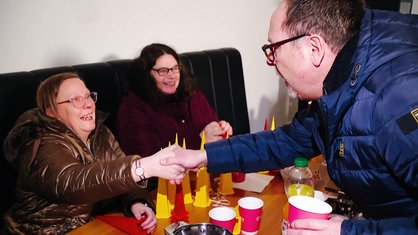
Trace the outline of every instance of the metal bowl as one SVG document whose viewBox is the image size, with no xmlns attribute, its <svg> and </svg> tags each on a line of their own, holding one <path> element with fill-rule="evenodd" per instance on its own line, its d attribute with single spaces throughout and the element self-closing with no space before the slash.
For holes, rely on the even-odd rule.
<svg viewBox="0 0 418 235">
<path fill-rule="evenodd" d="M 196 224 L 191 224 L 179 227 L 174 231 L 174 235 L 232 235 L 232 233 L 228 230 L 224 228 L 214 224 L 208 223 L 198 223 Z"/>
</svg>

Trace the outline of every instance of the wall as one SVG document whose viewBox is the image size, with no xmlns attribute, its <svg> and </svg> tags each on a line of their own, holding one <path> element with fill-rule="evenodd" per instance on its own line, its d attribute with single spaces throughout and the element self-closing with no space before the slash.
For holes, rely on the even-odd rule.
<svg viewBox="0 0 418 235">
<path fill-rule="evenodd" d="M 400 2 L 399 11 L 402 13 L 406 14 L 413 13 L 417 14 L 418 12 L 418 0 L 414 0 L 415 2 L 415 9 L 413 9 L 413 0 L 401 0 Z"/>
<path fill-rule="evenodd" d="M 253 132 L 263 129 L 265 119 L 275 116 L 276 126 L 289 121 L 297 108 L 296 102 L 289 99 L 283 81 L 277 77 L 273 68 L 266 66 L 261 47 L 266 42 L 270 16 L 280 0 L 227 0 L 213 0 L 209 1 L 199 0 L 125 0 L 121 1 L 101 0 L 86 1 L 82 0 L 61 1 L 53 0 L 32 1 L 28 0 L 0 0 L 0 33 L 1 37 L 0 48 L 0 73 L 94 62 L 116 59 L 134 58 L 138 55 L 143 46 L 153 42 L 160 42 L 172 45 L 179 53 L 183 52 L 224 47 L 234 47 L 240 50 L 242 56 L 251 130 Z M 414 0 L 412 13 L 418 13 L 418 0 Z"/>
<path fill-rule="evenodd" d="M 410 11 L 414 14 L 418 14 L 418 0 L 412 0 L 412 11 Z"/>
</svg>

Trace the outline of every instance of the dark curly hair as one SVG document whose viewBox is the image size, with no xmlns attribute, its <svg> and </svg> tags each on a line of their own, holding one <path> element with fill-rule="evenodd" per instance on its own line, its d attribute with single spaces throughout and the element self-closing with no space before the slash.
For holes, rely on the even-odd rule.
<svg viewBox="0 0 418 235">
<path fill-rule="evenodd" d="M 174 49 L 166 45 L 158 43 L 153 43 L 143 48 L 139 57 L 133 60 L 127 80 L 127 89 L 132 91 L 145 100 L 151 103 L 154 108 L 157 108 L 168 100 L 178 102 L 189 100 L 196 92 L 197 86 L 195 80 L 187 69 L 182 63 L 178 55 Z M 157 59 L 164 54 L 170 54 L 175 58 L 181 68 L 179 85 L 175 93 L 171 95 L 165 94 L 159 90 L 154 79 L 151 75 L 150 71 L 155 64 Z"/>
</svg>

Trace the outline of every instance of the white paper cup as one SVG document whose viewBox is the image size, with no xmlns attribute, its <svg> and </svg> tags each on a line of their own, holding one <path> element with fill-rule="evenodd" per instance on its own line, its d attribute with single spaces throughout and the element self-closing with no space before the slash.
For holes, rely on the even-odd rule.
<svg viewBox="0 0 418 235">
<path fill-rule="evenodd" d="M 328 196 L 324 193 L 318 190 L 315 190 L 314 193 L 314 198 L 316 198 L 322 201 L 326 201 L 328 198 Z"/>
</svg>

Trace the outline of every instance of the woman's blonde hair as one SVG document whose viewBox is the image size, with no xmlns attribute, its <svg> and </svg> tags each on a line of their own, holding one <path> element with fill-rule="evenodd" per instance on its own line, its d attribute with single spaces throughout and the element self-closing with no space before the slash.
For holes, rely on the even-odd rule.
<svg viewBox="0 0 418 235">
<path fill-rule="evenodd" d="M 47 116 L 46 112 L 49 107 L 53 113 L 57 113 L 57 107 L 56 100 L 60 86 L 66 79 L 77 78 L 81 79 L 77 73 L 71 72 L 65 72 L 59 74 L 53 75 L 49 77 L 40 84 L 37 90 L 36 101 L 37 99 L 37 104 L 39 111 L 42 114 Z"/>
</svg>

